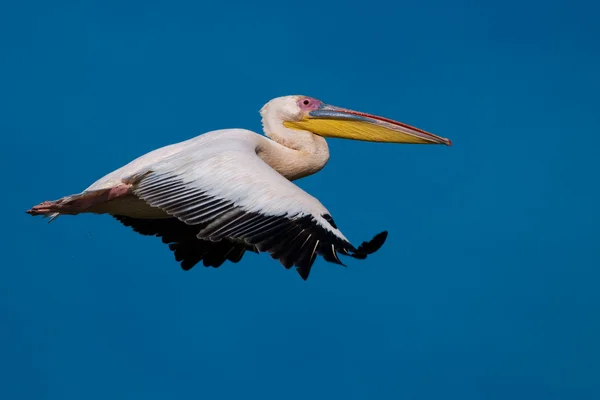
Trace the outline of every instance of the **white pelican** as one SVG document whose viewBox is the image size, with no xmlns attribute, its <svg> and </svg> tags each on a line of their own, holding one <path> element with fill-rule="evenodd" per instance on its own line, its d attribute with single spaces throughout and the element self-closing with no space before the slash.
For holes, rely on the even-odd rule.
<svg viewBox="0 0 600 400">
<path fill-rule="evenodd" d="M 300 276 L 306 281 L 317 254 L 329 262 L 343 265 L 337 254 L 363 259 L 380 248 L 386 239 L 387 231 L 382 232 L 355 248 L 337 227 L 328 210 L 316 199 L 291 182 L 322 170 L 330 157 L 325 137 L 379 142 L 451 145 L 451 141 L 405 124 L 381 117 L 328 105 L 314 98 L 305 96 L 286 96 L 272 99 L 260 111 L 265 136 L 243 129 L 227 129 L 208 132 L 188 140 L 151 151 L 101 178 L 81 193 L 42 203 L 28 210 L 28 214 L 50 216 L 50 221 L 62 214 L 72 215 L 83 213 L 109 214 L 142 235 L 156 235 L 166 242 L 185 271 L 202 261 L 205 266 L 220 267 L 225 261 L 238 262 L 246 251 L 267 252 L 288 269 L 295 265 Z"/>
</svg>

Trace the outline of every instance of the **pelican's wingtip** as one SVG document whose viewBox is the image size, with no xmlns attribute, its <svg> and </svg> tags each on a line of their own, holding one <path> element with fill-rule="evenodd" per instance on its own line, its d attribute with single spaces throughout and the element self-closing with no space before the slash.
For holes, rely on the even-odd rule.
<svg viewBox="0 0 600 400">
<path fill-rule="evenodd" d="M 388 231 L 382 231 L 373 237 L 370 241 L 366 241 L 361 244 L 356 250 L 352 256 L 359 259 L 365 259 L 368 255 L 372 254 L 380 249 L 385 242 L 388 235 Z"/>
</svg>

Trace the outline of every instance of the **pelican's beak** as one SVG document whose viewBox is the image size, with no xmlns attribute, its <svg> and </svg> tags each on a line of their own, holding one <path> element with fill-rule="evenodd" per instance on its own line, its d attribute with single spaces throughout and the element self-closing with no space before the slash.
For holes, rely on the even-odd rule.
<svg viewBox="0 0 600 400">
<path fill-rule="evenodd" d="M 291 122 L 287 121 L 283 124 L 289 128 L 305 130 L 324 137 L 342 138 L 356 140 L 378 142 L 418 144 L 439 144 L 452 145 L 451 140 L 437 136 L 425 131 L 400 122 L 377 116 L 324 104 L 317 109 L 306 112 L 302 120 Z"/>
</svg>

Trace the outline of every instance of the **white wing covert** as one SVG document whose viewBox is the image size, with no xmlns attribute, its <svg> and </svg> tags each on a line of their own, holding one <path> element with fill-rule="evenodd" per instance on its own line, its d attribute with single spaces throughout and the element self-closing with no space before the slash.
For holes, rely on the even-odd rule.
<svg viewBox="0 0 600 400">
<path fill-rule="evenodd" d="M 162 236 L 165 243 L 171 242 L 171 249 L 177 251 L 183 268 L 188 269 L 203 258 L 206 266 L 207 259 L 196 251 L 191 258 L 187 254 L 202 243 L 220 247 L 221 253 L 208 263 L 218 267 L 227 259 L 234 262 L 239 261 L 245 250 L 268 252 L 288 269 L 295 265 L 302 279 L 307 279 L 317 254 L 321 255 L 327 261 L 343 265 L 339 259 L 337 253 L 362 259 L 379 248 L 385 240 L 387 233 L 383 232 L 356 248 L 340 232 L 326 208 L 316 199 L 285 178 L 267 164 L 257 155 L 252 143 L 232 140 L 225 151 L 222 146 L 206 144 L 200 148 L 192 146 L 145 169 L 124 180 L 133 184 L 134 194 L 152 206 L 160 208 L 188 226 L 177 228 L 173 226 L 165 234 L 156 224 L 175 224 L 164 221 L 152 222 L 116 216 L 120 221 L 141 233 Z M 184 238 L 174 239 L 173 236 L 181 236 L 183 231 L 188 232 Z M 195 235 L 195 241 L 190 240 L 190 232 Z"/>
</svg>

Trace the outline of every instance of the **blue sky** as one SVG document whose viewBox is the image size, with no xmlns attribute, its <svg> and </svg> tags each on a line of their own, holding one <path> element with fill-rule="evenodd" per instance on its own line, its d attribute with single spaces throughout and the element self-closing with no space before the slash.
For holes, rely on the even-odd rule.
<svg viewBox="0 0 600 400">
<path fill-rule="evenodd" d="M 482 3 L 473 1 L 333 2 L 169 2 L 165 1 L 11 2 L 0 13 L 0 163 L 4 172 L 4 230 L 0 276 L 0 397 L 9 399 L 58 399 L 273 398 L 419 399 L 600 398 L 599 334 L 600 224 L 597 148 L 600 143 L 600 69 L 598 5 L 591 2 L 543 1 Z M 454 147 L 388 145 L 330 140 L 331 161 L 322 172 L 297 183 L 325 203 L 343 232 L 356 244 L 385 228 L 391 232 L 384 248 L 366 261 L 349 260 L 346 269 L 318 260 L 307 283 L 266 256 L 248 255 L 242 264 L 182 272 L 159 239 L 138 236 L 106 216 L 64 217 L 49 225 L 23 212 L 38 202 L 81 191 L 96 179 L 145 152 L 213 129 L 240 127 L 261 131 L 258 109 L 272 97 L 298 93 L 313 96 L 329 103 L 398 119 L 454 140 Z"/>
</svg>

